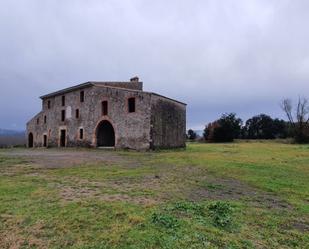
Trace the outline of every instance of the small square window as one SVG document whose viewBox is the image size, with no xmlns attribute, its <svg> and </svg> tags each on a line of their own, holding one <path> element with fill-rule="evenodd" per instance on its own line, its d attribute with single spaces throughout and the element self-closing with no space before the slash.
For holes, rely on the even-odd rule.
<svg viewBox="0 0 309 249">
<path fill-rule="evenodd" d="M 130 113 L 135 112 L 135 98 L 129 98 L 128 101 L 128 112 Z"/>
<path fill-rule="evenodd" d="M 79 109 L 76 109 L 75 114 L 76 119 L 79 119 L 80 114 L 79 113 Z"/>
<path fill-rule="evenodd" d="M 83 129 L 80 129 L 79 132 L 79 138 L 82 139 L 83 139 L 84 135 L 83 133 Z"/>
<path fill-rule="evenodd" d="M 65 106 L 65 96 L 62 96 L 62 106 Z"/>
<path fill-rule="evenodd" d="M 62 122 L 65 121 L 65 110 L 62 110 L 61 113 L 61 120 Z"/>
<path fill-rule="evenodd" d="M 108 115 L 108 102 L 106 101 L 102 101 L 102 114 L 103 116 Z"/>
<path fill-rule="evenodd" d="M 80 94 L 80 102 L 84 102 L 84 91 L 81 91 Z"/>
</svg>

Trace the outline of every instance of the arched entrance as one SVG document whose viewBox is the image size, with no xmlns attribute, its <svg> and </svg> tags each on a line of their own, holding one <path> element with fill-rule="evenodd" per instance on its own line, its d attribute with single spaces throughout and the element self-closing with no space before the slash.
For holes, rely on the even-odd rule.
<svg viewBox="0 0 309 249">
<path fill-rule="evenodd" d="M 109 121 L 105 120 L 101 121 L 97 127 L 96 134 L 97 143 L 97 147 L 111 147 L 115 146 L 115 134 L 114 129 L 112 125 Z"/>
<path fill-rule="evenodd" d="M 31 133 L 29 133 L 28 138 L 28 146 L 29 148 L 33 148 L 33 134 Z"/>
</svg>

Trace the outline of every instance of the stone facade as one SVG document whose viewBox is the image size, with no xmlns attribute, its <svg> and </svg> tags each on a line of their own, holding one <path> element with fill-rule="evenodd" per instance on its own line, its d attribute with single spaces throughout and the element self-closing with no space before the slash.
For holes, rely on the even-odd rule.
<svg viewBox="0 0 309 249">
<path fill-rule="evenodd" d="M 154 93 L 143 91 L 143 84 L 136 77 L 127 82 L 89 82 L 46 95 L 42 96 L 42 111 L 30 120 L 27 124 L 28 147 L 68 147 L 83 146 L 87 147 L 110 146 L 117 148 L 127 148 L 139 150 L 144 150 L 160 148 L 172 148 L 185 146 L 186 117 L 186 104 Z"/>
</svg>

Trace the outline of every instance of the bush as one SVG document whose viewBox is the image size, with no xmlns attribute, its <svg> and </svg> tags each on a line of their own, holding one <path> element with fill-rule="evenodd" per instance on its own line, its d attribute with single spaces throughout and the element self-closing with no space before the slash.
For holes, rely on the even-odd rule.
<svg viewBox="0 0 309 249">
<path fill-rule="evenodd" d="M 213 220 L 214 225 L 222 228 L 226 227 L 230 225 L 232 221 L 232 217 L 233 209 L 229 203 L 220 201 L 216 201 L 218 202 L 213 203 L 208 206 L 208 209 Z"/>
<path fill-rule="evenodd" d="M 162 226 L 169 229 L 174 229 L 178 227 L 179 225 L 178 220 L 174 217 L 170 215 L 166 214 L 158 213 L 153 213 L 151 219 L 152 223 Z"/>
<path fill-rule="evenodd" d="M 192 129 L 189 129 L 188 131 L 187 138 L 190 140 L 195 140 L 197 137 L 196 131 L 195 133 Z"/>
<path fill-rule="evenodd" d="M 242 120 L 239 118 L 237 118 L 235 113 L 232 113 L 228 114 L 223 114 L 220 119 L 217 120 L 212 123 L 209 123 L 206 127 L 204 131 L 204 136 L 205 140 L 207 140 L 211 142 L 232 142 L 235 138 L 239 138 L 241 133 Z"/>
<path fill-rule="evenodd" d="M 187 213 L 192 213 L 196 215 L 204 216 L 205 215 L 204 208 L 203 206 L 199 204 L 194 202 L 189 202 L 183 201 L 181 202 L 176 202 L 172 207 L 168 208 L 168 210 L 175 211 L 179 211 Z"/>
</svg>

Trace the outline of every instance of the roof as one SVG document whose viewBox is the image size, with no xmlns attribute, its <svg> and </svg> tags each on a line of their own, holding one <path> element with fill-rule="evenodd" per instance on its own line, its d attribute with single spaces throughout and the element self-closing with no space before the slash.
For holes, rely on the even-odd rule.
<svg viewBox="0 0 309 249">
<path fill-rule="evenodd" d="M 42 99 L 44 99 L 67 93 L 72 91 L 89 87 L 94 86 L 105 87 L 107 88 L 118 89 L 133 92 L 138 92 L 155 95 L 172 101 L 177 102 L 184 105 L 188 105 L 185 103 L 168 97 L 152 92 L 145 91 L 139 90 L 126 88 L 116 87 L 108 85 L 104 85 L 107 83 L 109 84 L 118 83 L 133 83 L 131 82 L 117 82 L 107 81 L 103 82 L 97 81 L 90 81 L 88 82 L 87 82 L 70 87 L 41 96 L 39 97 Z"/>
<path fill-rule="evenodd" d="M 115 83 L 132 83 L 130 82 L 111 82 L 107 81 L 103 82 L 97 81 L 89 81 L 84 83 L 83 83 L 70 87 L 57 91 L 44 95 L 40 96 L 41 99 L 43 99 L 51 97 L 58 95 L 64 94 L 72 91 L 80 89 L 85 88 L 96 85 L 101 85 L 108 83 L 112 84 Z"/>
</svg>

